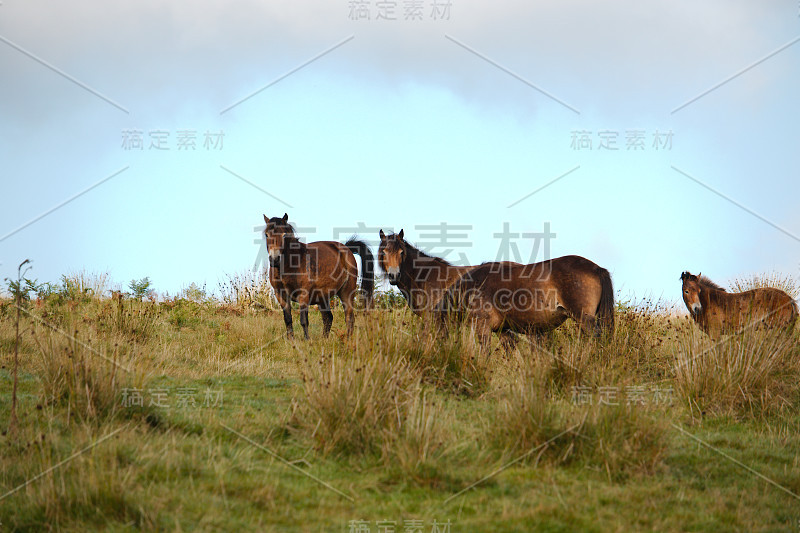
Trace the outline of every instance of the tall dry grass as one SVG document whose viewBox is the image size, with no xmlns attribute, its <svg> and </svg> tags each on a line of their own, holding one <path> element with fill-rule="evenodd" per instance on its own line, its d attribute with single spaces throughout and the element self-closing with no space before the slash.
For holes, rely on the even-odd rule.
<svg viewBox="0 0 800 533">
<path fill-rule="evenodd" d="M 454 422 L 453 418 L 442 406 L 441 401 L 437 401 L 434 394 L 421 388 L 412 396 L 412 400 L 396 432 L 383 441 L 381 448 L 381 458 L 384 465 L 416 485 L 437 488 L 452 486 L 453 481 L 446 468 L 448 460 L 454 455 L 457 445 L 452 442 L 451 428 Z"/>
<path fill-rule="evenodd" d="M 763 418 L 796 408 L 800 395 L 800 347 L 795 333 L 757 328 L 749 328 L 736 335 L 730 335 L 715 343 L 696 328 L 682 338 L 675 352 L 675 387 L 692 418 L 722 414 L 737 417 Z"/>
<path fill-rule="evenodd" d="M 386 310 L 374 310 L 365 314 L 365 319 L 358 329 L 350 346 L 355 354 L 362 357 L 368 357 L 375 351 L 405 358 L 422 377 L 423 382 L 443 391 L 453 392 L 465 397 L 478 397 L 488 390 L 493 372 L 492 354 L 483 354 L 473 332 L 466 326 L 451 332 L 446 338 L 432 323 L 413 315 L 407 308 Z"/>
<path fill-rule="evenodd" d="M 122 396 L 125 389 L 141 389 L 146 379 L 133 357 L 133 350 L 123 339 L 96 342 L 93 338 L 73 326 L 69 333 L 62 330 L 58 332 L 42 326 L 33 335 L 39 354 L 37 373 L 41 386 L 41 405 L 65 407 L 69 416 L 85 423 L 101 424 L 113 418 L 123 410 Z"/>
<path fill-rule="evenodd" d="M 730 284 L 730 290 L 733 292 L 742 292 L 757 288 L 776 288 L 785 292 L 794 299 L 797 299 L 800 294 L 800 287 L 791 275 L 784 274 L 777 272 L 768 273 L 754 274 L 746 277 L 735 278 Z"/>
<path fill-rule="evenodd" d="M 630 475 L 651 473 L 661 466 L 668 442 L 663 413 L 650 406 L 618 399 L 607 404 L 594 399 L 587 404 L 574 402 L 565 393 L 556 379 L 555 361 L 541 360 L 521 363 L 522 372 L 520 376 L 511 379 L 500 395 L 496 412 L 488 422 L 485 434 L 486 444 L 501 452 L 506 461 L 524 456 L 530 462 L 549 460 L 556 464 L 582 462 L 590 467 L 603 470 L 611 480 L 620 480 Z"/>
<path fill-rule="evenodd" d="M 318 360 L 306 359 L 302 376 L 302 395 L 294 399 L 292 412 L 289 421 L 289 428 L 300 431 L 312 440 L 316 448 L 324 454 L 350 455 L 375 453 L 380 451 L 382 443 L 397 434 L 415 402 L 415 397 L 421 394 L 420 378 L 406 359 L 377 352 L 368 358 L 343 356 L 335 353 L 322 355 Z"/>
<path fill-rule="evenodd" d="M 278 305 L 266 271 L 257 271 L 247 270 L 239 273 L 226 274 L 225 279 L 218 284 L 219 298 L 224 305 L 244 310 L 255 309 L 278 309 Z"/>
</svg>

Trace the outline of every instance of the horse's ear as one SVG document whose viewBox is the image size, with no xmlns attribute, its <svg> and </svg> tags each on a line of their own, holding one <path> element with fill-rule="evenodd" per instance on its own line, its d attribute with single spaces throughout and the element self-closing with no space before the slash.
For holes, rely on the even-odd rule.
<svg viewBox="0 0 800 533">
<path fill-rule="evenodd" d="M 398 237 L 401 239 L 403 239 L 404 234 L 404 230 L 402 228 L 398 234 Z"/>
<path fill-rule="evenodd" d="M 287 223 L 288 221 L 288 215 L 289 214 L 285 213 L 282 219 L 284 223 Z"/>
<path fill-rule="evenodd" d="M 266 215 L 266 214 L 263 215 L 265 223 L 269 224 L 269 219 Z"/>
<path fill-rule="evenodd" d="M 381 242 L 385 242 L 386 238 L 386 236 L 382 229 L 380 229 L 379 232 L 379 234 Z"/>
</svg>

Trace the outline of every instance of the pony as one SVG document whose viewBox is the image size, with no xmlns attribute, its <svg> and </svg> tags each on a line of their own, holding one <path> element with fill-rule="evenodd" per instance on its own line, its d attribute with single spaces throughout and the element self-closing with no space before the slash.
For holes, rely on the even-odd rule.
<svg viewBox="0 0 800 533">
<path fill-rule="evenodd" d="M 720 335 L 738 333 L 750 325 L 762 325 L 772 328 L 776 327 L 791 329 L 798 316 L 798 305 L 785 291 L 774 288 L 759 288 L 737 293 L 730 293 L 701 274 L 694 275 L 686 271 L 681 274 L 683 300 L 692 317 L 702 330 L 714 340 L 720 339 Z"/>
<path fill-rule="evenodd" d="M 472 266 L 456 266 L 441 258 L 428 255 L 404 240 L 404 232 L 402 228 L 397 234 L 386 235 L 381 228 L 379 233 L 380 239 L 378 254 L 378 264 L 386 274 L 390 285 L 397 287 L 405 298 L 412 312 L 419 316 L 430 315 L 436 311 L 439 302 L 447 289 L 463 275 L 476 267 Z"/>
<path fill-rule="evenodd" d="M 318 305 L 323 321 L 323 336 L 328 337 L 333 321 L 330 299 L 337 294 L 343 304 L 348 337 L 352 334 L 354 323 L 354 298 L 357 287 L 358 270 L 354 254 L 359 254 L 362 262 L 362 291 L 367 307 L 372 308 L 374 284 L 374 260 L 370 248 L 362 241 L 353 236 L 344 244 L 334 241 L 319 241 L 305 244 L 298 239 L 293 228 L 288 222 L 288 213 L 282 217 L 264 218 L 266 223 L 265 236 L 270 265 L 269 279 L 282 308 L 288 338 L 293 338 L 291 303 L 298 302 L 300 310 L 300 321 L 305 339 L 309 339 L 308 330 L 308 305 Z"/>
<path fill-rule="evenodd" d="M 514 333 L 537 335 L 556 328 L 569 318 L 575 320 L 584 332 L 597 336 L 607 332 L 614 333 L 614 297 L 612 280 L 608 270 L 581 256 L 571 255 L 531 264 L 523 264 L 512 262 L 487 262 L 464 274 L 448 291 L 441 301 L 438 311 L 441 325 L 468 321 L 486 350 L 493 332 L 498 333 L 505 349 L 509 350 L 515 342 Z"/>
</svg>

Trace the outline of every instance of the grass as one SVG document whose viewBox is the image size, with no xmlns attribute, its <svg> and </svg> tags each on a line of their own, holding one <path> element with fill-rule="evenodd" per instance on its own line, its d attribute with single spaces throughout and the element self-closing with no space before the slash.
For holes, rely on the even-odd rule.
<svg viewBox="0 0 800 533">
<path fill-rule="evenodd" d="M 285 340 L 282 313 L 273 307 L 260 281 L 228 279 L 229 291 L 218 300 L 196 287 L 161 302 L 100 298 L 85 278 L 74 292 L 31 300 L 25 309 L 45 322 L 23 317 L 17 433 L 0 436 L 0 531 L 175 529 L 187 530 L 348 531 L 362 520 L 375 532 L 385 519 L 398 531 L 415 524 L 427 531 L 450 520 L 450 531 L 589 530 L 798 530 L 800 513 L 800 477 L 800 359 L 798 337 L 751 330 L 715 346 L 693 324 L 651 301 L 618 307 L 615 337 L 589 340 L 571 322 L 549 335 L 521 342 L 507 355 L 494 338 L 490 356 L 482 355 L 466 328 L 443 340 L 428 333 L 407 310 L 388 297 L 373 313 L 358 313 L 354 337 L 345 339 L 342 311 L 336 308 L 332 337 L 322 340 L 319 313 L 311 311 L 310 342 Z M 9 427 L 15 310 L 10 300 L 0 300 L 0 430 Z M 731 460 L 735 459 L 784 488 L 776 487 Z"/>
</svg>

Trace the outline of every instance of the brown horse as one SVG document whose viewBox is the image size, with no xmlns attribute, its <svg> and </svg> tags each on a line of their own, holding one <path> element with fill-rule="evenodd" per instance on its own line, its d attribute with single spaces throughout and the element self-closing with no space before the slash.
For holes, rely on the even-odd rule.
<svg viewBox="0 0 800 533">
<path fill-rule="evenodd" d="M 406 299 L 411 310 L 419 316 L 436 311 L 438 303 L 449 287 L 463 275 L 476 267 L 472 266 L 456 266 L 441 258 L 428 255 L 404 240 L 404 232 L 401 228 L 400 233 L 387 235 L 380 229 L 380 244 L 378 254 L 378 263 L 387 276 L 390 284 L 397 287 Z"/>
<path fill-rule="evenodd" d="M 798 307 L 795 301 L 785 292 L 775 288 L 758 288 L 738 293 L 729 293 L 704 276 L 691 274 L 687 271 L 681 274 L 683 300 L 691 315 L 705 333 L 716 341 L 722 334 L 737 333 L 749 325 L 764 325 L 768 327 L 778 327 L 791 329 L 798 315 Z"/>
<path fill-rule="evenodd" d="M 492 332 L 498 332 L 507 350 L 513 343 L 513 333 L 539 334 L 558 327 L 570 317 L 587 333 L 598 335 L 604 331 L 613 332 L 614 322 L 614 301 L 612 281 L 609 272 L 586 258 L 572 255 L 526 265 L 510 262 L 484 263 L 467 273 L 455 283 L 442 300 L 439 309 L 441 322 L 446 323 L 447 318 L 456 322 L 468 321 L 486 349 Z"/>
<path fill-rule="evenodd" d="M 291 301 L 298 302 L 300 309 L 300 322 L 306 339 L 308 339 L 308 305 L 318 305 L 322 315 L 323 325 L 323 336 L 328 337 L 333 321 L 329 300 L 337 294 L 343 303 L 348 336 L 352 333 L 354 321 L 354 296 L 356 292 L 358 271 L 354 253 L 360 255 L 362 262 L 362 292 L 369 308 L 372 304 L 374 282 L 373 259 L 370 249 L 364 242 L 353 237 L 344 244 L 333 241 L 321 241 L 305 244 L 299 241 L 292 226 L 288 222 L 288 215 L 270 218 L 264 215 L 266 226 L 265 234 L 270 263 L 269 276 L 270 282 L 282 307 L 288 337 L 293 338 Z"/>
</svg>

